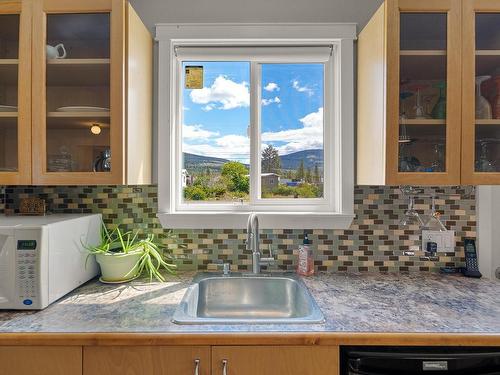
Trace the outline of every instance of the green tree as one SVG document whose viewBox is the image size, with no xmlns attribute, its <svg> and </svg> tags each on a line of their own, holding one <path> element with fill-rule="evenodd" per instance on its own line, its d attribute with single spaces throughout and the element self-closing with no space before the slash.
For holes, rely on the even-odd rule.
<svg viewBox="0 0 500 375">
<path fill-rule="evenodd" d="M 305 183 L 307 184 L 300 184 L 297 188 L 297 193 L 298 197 L 303 198 L 314 198 L 318 197 L 318 190 L 316 186 L 309 184 Z"/>
<path fill-rule="evenodd" d="M 305 176 L 304 162 L 305 161 L 301 160 L 299 167 L 297 170 L 296 175 L 296 179 L 301 180 L 303 180 Z"/>
<path fill-rule="evenodd" d="M 248 194 L 250 185 L 248 176 L 241 175 L 237 178 L 233 180 L 233 187 L 234 185 L 233 191 L 244 193 Z"/>
<path fill-rule="evenodd" d="M 312 176 L 311 169 L 309 168 L 307 168 L 305 174 L 305 181 L 309 183 L 312 182 Z"/>
<path fill-rule="evenodd" d="M 205 176 L 201 174 L 194 176 L 193 186 L 202 186 L 200 187 L 205 188 L 207 187 L 209 183 L 209 179 Z"/>
<path fill-rule="evenodd" d="M 243 175 L 248 174 L 248 170 L 245 166 L 245 165 L 239 162 L 233 161 L 232 161 L 225 163 L 222 167 L 221 171 L 221 175 L 227 177 L 232 177 L 236 175 Z"/>
<path fill-rule="evenodd" d="M 318 165 L 316 164 L 314 168 L 314 182 L 316 183 L 320 183 L 321 179 Z"/>
<path fill-rule="evenodd" d="M 184 195 L 187 200 L 206 200 L 207 198 L 207 194 L 205 190 L 200 186 L 189 186 L 184 189 Z"/>
<path fill-rule="evenodd" d="M 279 173 L 281 166 L 281 162 L 280 157 L 278 153 L 278 150 L 271 145 L 268 145 L 262 152 L 262 173 Z"/>
<path fill-rule="evenodd" d="M 221 170 L 221 174 L 224 180 L 226 181 L 229 191 L 232 191 L 244 193 L 249 193 L 249 183 L 248 170 L 245 165 L 239 162 L 232 161 L 224 164 Z"/>
</svg>

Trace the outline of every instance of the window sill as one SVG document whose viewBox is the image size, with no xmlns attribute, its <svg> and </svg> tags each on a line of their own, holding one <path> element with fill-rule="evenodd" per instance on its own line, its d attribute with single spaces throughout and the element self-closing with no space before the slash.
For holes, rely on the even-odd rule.
<svg viewBox="0 0 500 375">
<path fill-rule="evenodd" d="M 351 214 L 335 213 L 299 212 L 256 212 L 259 217 L 259 227 L 265 229 L 348 229 L 356 215 Z M 242 229 L 246 228 L 249 212 L 187 212 L 181 213 L 177 212 L 175 213 L 158 213 L 157 215 L 162 227 L 172 229 Z"/>
</svg>

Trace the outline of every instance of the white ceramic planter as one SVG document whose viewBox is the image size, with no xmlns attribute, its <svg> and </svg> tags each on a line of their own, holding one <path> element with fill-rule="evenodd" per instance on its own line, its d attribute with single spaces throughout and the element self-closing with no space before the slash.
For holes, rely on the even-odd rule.
<svg viewBox="0 0 500 375">
<path fill-rule="evenodd" d="M 142 252 L 134 252 L 126 254 L 96 254 L 96 260 L 100 266 L 103 281 L 115 282 L 128 280 L 137 276 L 137 261 L 141 258 Z"/>
</svg>

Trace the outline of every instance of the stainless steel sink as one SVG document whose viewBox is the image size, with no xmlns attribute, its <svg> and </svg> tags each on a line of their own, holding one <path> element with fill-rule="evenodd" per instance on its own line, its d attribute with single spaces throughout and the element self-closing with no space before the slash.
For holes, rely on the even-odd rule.
<svg viewBox="0 0 500 375">
<path fill-rule="evenodd" d="M 223 276 L 211 274 L 200 274 L 195 279 L 193 284 L 189 287 L 173 317 L 173 322 L 179 324 L 278 324 L 321 323 L 325 321 L 323 315 L 313 298 L 300 278 L 294 275 L 252 275 L 232 274 L 228 276 Z"/>
</svg>

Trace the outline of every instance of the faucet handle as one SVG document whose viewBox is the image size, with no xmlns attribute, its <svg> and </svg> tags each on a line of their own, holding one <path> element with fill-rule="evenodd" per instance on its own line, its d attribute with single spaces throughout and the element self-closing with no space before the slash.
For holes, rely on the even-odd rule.
<svg viewBox="0 0 500 375">
<path fill-rule="evenodd" d="M 272 249 L 272 245 L 270 244 L 268 245 L 269 257 L 267 258 L 260 258 L 260 263 L 263 265 L 275 264 L 277 261 L 277 260 L 274 253 Z"/>
<path fill-rule="evenodd" d="M 272 244 L 268 244 L 268 247 L 269 257 L 275 259 L 276 252 L 274 251 L 273 250 Z"/>
<path fill-rule="evenodd" d="M 244 241 L 244 245 L 245 243 L 246 250 L 252 250 L 251 246 L 252 246 L 251 244 L 254 237 L 254 233 L 250 232 L 247 233 L 247 237 Z"/>
<path fill-rule="evenodd" d="M 223 275 L 229 275 L 230 273 L 230 263 L 225 263 L 225 262 L 221 260 L 217 260 L 213 262 L 216 263 L 218 269 L 222 267 L 223 273 Z"/>
</svg>

